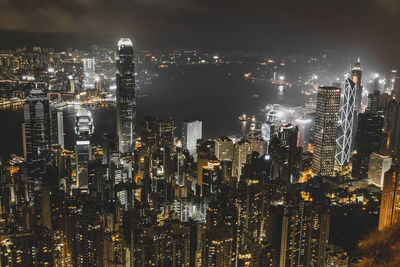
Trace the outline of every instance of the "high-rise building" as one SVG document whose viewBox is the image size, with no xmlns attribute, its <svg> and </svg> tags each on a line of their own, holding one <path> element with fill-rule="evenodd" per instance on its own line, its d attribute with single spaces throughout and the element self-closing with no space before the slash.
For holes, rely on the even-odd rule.
<svg viewBox="0 0 400 267">
<path fill-rule="evenodd" d="M 157 126 L 156 119 L 151 117 L 145 117 L 144 120 L 142 127 L 142 134 L 141 138 L 142 145 L 144 152 L 148 154 L 149 155 L 151 155 L 155 153 L 157 148 Z"/>
<path fill-rule="evenodd" d="M 233 151 L 234 145 L 232 141 L 232 140 L 227 137 L 220 137 L 216 139 L 215 144 L 215 155 L 219 161 L 232 161 L 233 159 Z"/>
<path fill-rule="evenodd" d="M 75 149 L 76 157 L 75 155 L 76 167 L 76 188 L 87 188 L 88 184 L 88 165 L 93 156 L 92 149 L 92 145 L 91 141 L 94 129 L 92 117 L 90 111 L 84 109 L 80 109 L 76 115 L 75 132 L 75 137 L 76 141 L 75 145 Z"/>
<path fill-rule="evenodd" d="M 383 230 L 387 227 L 400 223 L 400 193 L 399 189 L 400 175 L 400 167 L 397 165 L 393 165 L 385 174 L 383 187 L 382 194 L 378 229 Z"/>
<path fill-rule="evenodd" d="M 355 106 L 354 116 L 353 121 L 353 129 L 352 133 L 353 143 L 354 145 L 354 139 L 356 135 L 357 126 L 358 116 L 361 112 L 362 107 L 361 102 L 362 104 L 362 94 L 363 88 L 361 78 L 362 80 L 362 67 L 360 63 L 360 60 L 358 59 L 357 63 L 354 65 L 351 71 L 352 75 L 352 80 L 356 85 Z"/>
<path fill-rule="evenodd" d="M 174 132 L 175 128 L 174 121 L 172 118 L 166 118 L 164 119 L 158 119 L 156 122 L 156 128 L 157 126 L 156 133 L 156 138 L 157 144 L 159 148 L 172 148 L 174 144 Z"/>
<path fill-rule="evenodd" d="M 381 155 L 377 153 L 371 153 L 370 157 L 368 173 L 368 177 L 369 183 L 373 184 L 379 187 L 383 186 L 385 172 L 389 170 L 392 164 L 392 157 L 388 156 Z"/>
<path fill-rule="evenodd" d="M 280 267 L 291 266 L 324 266 L 326 261 L 326 250 L 329 238 L 330 214 L 320 206 L 315 205 L 311 202 L 299 201 L 301 202 L 289 204 L 285 210 L 282 222 L 282 232 L 280 256 Z"/>
<path fill-rule="evenodd" d="M 130 153 L 133 149 L 135 139 L 136 113 L 135 79 L 134 62 L 134 52 L 131 40 L 127 38 L 123 38 L 119 40 L 118 45 L 116 65 L 116 83 L 117 89 L 116 93 L 117 109 L 116 116 L 117 114 L 117 131 L 119 138 L 119 151 L 122 153 Z"/>
<path fill-rule="evenodd" d="M 354 178 L 365 179 L 368 177 L 368 170 L 370 155 L 373 152 L 379 152 L 382 136 L 383 117 L 381 115 L 369 113 L 360 113 L 358 119 L 358 123 L 355 146 L 356 152 L 353 157 L 352 168 L 352 175 Z"/>
<path fill-rule="evenodd" d="M 237 225 L 235 221 L 237 217 L 237 209 L 234 204 L 234 201 L 227 196 L 223 195 L 211 203 L 207 211 L 206 231 L 203 242 L 203 266 L 213 266 L 217 267 L 230 266 L 234 266 L 236 255 L 237 245 L 236 247 L 237 237 Z"/>
<path fill-rule="evenodd" d="M 293 183 L 297 182 L 300 177 L 302 147 L 299 146 L 299 130 L 298 126 L 294 126 L 290 124 L 286 124 L 288 125 L 283 126 L 278 134 L 279 143 L 282 150 L 276 152 L 276 146 L 272 149 L 270 154 L 274 154 L 273 159 L 276 160 L 276 153 L 281 154 L 279 158 L 284 160 L 281 161 L 282 167 L 285 171 L 280 175 L 282 179 L 287 180 Z M 274 153 L 272 153 L 272 150 L 275 150 Z"/>
<path fill-rule="evenodd" d="M 350 160 L 350 155 L 352 147 L 353 135 L 353 127 L 355 107 L 355 101 L 357 89 L 357 84 L 350 78 L 346 78 L 345 85 L 344 94 L 339 112 L 339 121 L 337 144 L 337 149 L 336 160 L 340 166 L 346 165 Z"/>
<path fill-rule="evenodd" d="M 242 169 L 245 163 L 246 163 L 247 155 L 249 155 L 253 152 L 257 152 L 262 155 L 265 153 L 265 143 L 260 139 L 252 139 L 248 140 L 244 139 L 234 144 L 233 156 L 232 175 L 232 176 L 237 178 L 238 182 L 242 173 Z"/>
<path fill-rule="evenodd" d="M 393 84 L 393 88 L 391 94 L 395 99 L 399 100 L 400 98 L 400 77 L 396 70 L 393 74 L 393 79 L 392 77 Z"/>
<path fill-rule="evenodd" d="M 58 144 L 64 147 L 64 135 L 63 116 L 63 112 L 57 109 L 52 109 L 51 116 L 51 143 L 54 144 Z"/>
<path fill-rule="evenodd" d="M 355 108 L 357 113 L 356 115 L 361 112 L 361 107 L 362 93 L 362 89 L 363 89 L 361 80 L 362 78 L 362 67 L 360 63 L 360 62 L 359 58 L 357 62 L 351 70 L 352 74 L 351 80 L 356 84 L 356 88 L 355 103 Z"/>
<path fill-rule="evenodd" d="M 314 157 L 312 167 L 313 174 L 324 176 L 331 176 L 334 174 L 335 152 L 336 148 L 337 126 L 340 101 L 340 88 L 336 87 L 320 87 L 318 91 L 314 137 Z"/>
<path fill-rule="evenodd" d="M 384 130 L 384 140 L 382 143 L 381 154 L 388 155 L 396 159 L 399 157 L 400 151 L 400 102 L 395 100 L 389 102 L 387 106 L 385 111 L 383 132 Z"/>
<path fill-rule="evenodd" d="M 40 179 L 43 178 L 45 170 L 44 166 L 46 162 L 46 156 L 50 148 L 51 140 L 51 126 L 49 102 L 43 91 L 36 89 L 32 89 L 26 98 L 26 102 L 24 108 L 23 140 L 24 157 L 27 162 L 28 172 L 28 178 L 32 181 L 40 183 Z"/>
<path fill-rule="evenodd" d="M 380 98 L 380 91 L 376 90 L 372 93 L 368 95 L 368 100 L 366 112 L 377 114 L 379 110 Z"/>
<path fill-rule="evenodd" d="M 188 150 L 190 154 L 194 156 L 196 153 L 197 140 L 202 138 L 202 121 L 197 119 L 191 118 L 184 120 L 182 124 L 182 142 L 183 148 Z"/>
<path fill-rule="evenodd" d="M 94 89 L 95 85 L 95 58 L 84 58 L 83 61 L 84 81 L 84 88 L 87 90 Z"/>
<path fill-rule="evenodd" d="M 301 117 L 303 118 L 298 119 L 295 121 L 299 129 L 299 146 L 300 146 L 304 149 L 302 150 L 307 150 L 308 148 L 309 143 L 311 135 L 311 131 L 313 124 L 314 119 L 313 116 L 308 115 L 306 116 Z"/>
</svg>

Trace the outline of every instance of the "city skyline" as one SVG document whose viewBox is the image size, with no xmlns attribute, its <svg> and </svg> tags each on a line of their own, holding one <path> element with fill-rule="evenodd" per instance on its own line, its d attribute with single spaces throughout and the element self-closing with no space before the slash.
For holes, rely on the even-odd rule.
<svg viewBox="0 0 400 267">
<path fill-rule="evenodd" d="M 383 240 L 393 242 L 399 233 L 400 211 L 400 55 L 397 50 L 400 7 L 396 0 L 346 1 L 258 1 L 142 0 L 128 1 L 74 0 L 0 1 L 0 72 L 0 185 L 0 266 L 209 267 L 351 267 L 400 265 L 395 248 L 382 248 Z"/>
</svg>

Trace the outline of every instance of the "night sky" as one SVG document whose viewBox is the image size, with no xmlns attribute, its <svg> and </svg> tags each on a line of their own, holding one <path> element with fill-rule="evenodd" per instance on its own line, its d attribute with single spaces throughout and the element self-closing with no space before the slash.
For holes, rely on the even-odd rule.
<svg viewBox="0 0 400 267">
<path fill-rule="evenodd" d="M 272 49 L 284 51 L 298 52 L 324 48 L 345 49 L 371 55 L 387 67 L 397 66 L 400 59 L 399 47 L 400 39 L 400 0 L 280 0 L 276 1 L 262 0 L 239 1 L 235 0 L 17 0 L 0 0 L 0 29 L 1 37 L 0 47 L 4 48 L 20 45 L 38 44 L 58 47 L 73 46 L 77 47 L 103 41 L 111 41 L 123 36 L 131 37 L 139 46 L 162 48 L 175 45 L 213 49 L 267 51 Z"/>
</svg>

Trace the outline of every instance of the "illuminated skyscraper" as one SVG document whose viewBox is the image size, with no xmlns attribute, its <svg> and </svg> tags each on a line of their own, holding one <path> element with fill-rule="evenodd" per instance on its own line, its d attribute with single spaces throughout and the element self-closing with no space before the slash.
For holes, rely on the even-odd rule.
<svg viewBox="0 0 400 267">
<path fill-rule="evenodd" d="M 350 160 L 350 153 L 352 148 L 353 134 L 353 125 L 355 117 L 354 115 L 355 111 L 355 101 L 357 90 L 357 85 L 351 78 L 346 78 L 345 85 L 344 94 L 339 113 L 339 126 L 338 133 L 339 135 L 336 141 L 337 145 L 337 149 L 336 160 L 340 166 L 346 165 Z"/>
<path fill-rule="evenodd" d="M 384 121 L 385 119 L 384 126 L 384 141 L 382 142 L 381 153 L 385 155 L 389 155 L 395 159 L 399 158 L 400 150 L 400 102 L 397 100 L 392 100 L 387 104 L 385 112 Z"/>
<path fill-rule="evenodd" d="M 215 156 L 221 161 L 232 161 L 233 159 L 233 151 L 234 145 L 232 141 L 232 140 L 227 137 L 219 137 L 221 138 L 217 138 L 215 142 Z"/>
<path fill-rule="evenodd" d="M 204 248 L 203 253 L 203 260 L 204 264 L 201 266 L 213 266 L 217 267 L 230 266 L 235 266 L 235 260 L 237 236 L 237 226 L 236 222 L 237 214 L 237 209 L 233 201 L 226 195 L 220 195 L 219 198 L 212 202 L 207 210 L 206 225 L 206 231 L 204 237 L 203 244 Z"/>
<path fill-rule="evenodd" d="M 174 130 L 175 128 L 174 124 L 174 120 L 171 118 L 167 118 L 163 119 L 158 119 L 156 122 L 156 128 L 157 126 L 156 133 L 156 141 L 159 149 L 160 148 L 167 148 L 172 149 L 172 148 L 174 144 Z"/>
<path fill-rule="evenodd" d="M 84 81 L 84 86 L 86 90 L 93 89 L 94 89 L 95 85 L 95 58 L 84 58 L 83 61 Z"/>
<path fill-rule="evenodd" d="M 379 152 L 381 144 L 382 134 L 383 118 L 381 115 L 369 113 L 363 113 L 358 115 L 358 123 L 355 146 L 356 152 L 353 157 L 352 162 L 352 176 L 355 178 L 366 179 L 368 176 L 369 161 L 371 153 L 375 152 Z"/>
<path fill-rule="evenodd" d="M 90 111 L 83 109 L 78 112 L 76 116 L 75 135 L 76 142 L 75 146 L 75 150 L 76 156 L 75 155 L 76 167 L 76 186 L 79 188 L 87 188 L 88 184 L 88 164 L 91 159 L 92 161 L 92 148 L 91 139 L 93 134 L 94 128 L 92 118 Z"/>
<path fill-rule="evenodd" d="M 141 135 L 142 141 L 141 139 L 143 151 L 149 155 L 151 155 L 155 153 L 157 148 L 157 122 L 155 118 L 149 117 L 145 117 L 144 120 L 142 127 L 142 137 Z"/>
<path fill-rule="evenodd" d="M 54 144 L 58 144 L 64 147 L 64 136 L 63 117 L 63 112 L 57 109 L 52 109 L 51 114 L 51 141 L 52 145 Z"/>
<path fill-rule="evenodd" d="M 298 203 L 290 203 L 285 210 L 282 222 L 282 232 L 280 256 L 280 267 L 291 266 L 324 266 L 326 259 L 326 248 L 329 240 L 330 216 L 328 212 L 321 206 L 315 205 L 311 202 L 305 202 L 300 200 Z"/>
<path fill-rule="evenodd" d="M 311 134 L 311 130 L 313 125 L 314 120 L 313 116 L 307 115 L 301 118 L 296 120 L 295 122 L 297 125 L 299 129 L 299 146 L 301 146 L 305 152 L 308 148 L 308 146 Z"/>
<path fill-rule="evenodd" d="M 353 129 L 352 134 L 353 142 L 355 137 L 356 133 L 358 118 L 358 114 L 362 113 L 361 112 L 362 93 L 363 89 L 362 82 L 361 83 L 362 75 L 362 67 L 360 63 L 360 62 L 359 58 L 357 62 L 352 69 L 352 80 L 356 85 L 355 106 L 354 116 L 353 121 Z"/>
<path fill-rule="evenodd" d="M 362 90 L 363 89 L 361 80 L 362 76 L 362 67 L 360 63 L 360 62 L 359 58 L 357 62 L 352 69 L 352 75 L 351 80 L 355 83 L 357 87 L 356 89 L 355 104 L 355 108 L 358 112 L 358 114 L 361 110 Z"/>
<path fill-rule="evenodd" d="M 324 176 L 330 176 L 334 174 L 335 153 L 336 147 L 337 128 L 338 116 L 340 101 L 340 89 L 336 87 L 320 87 L 318 91 L 314 137 L 314 157 L 312 167 L 313 174 Z"/>
<path fill-rule="evenodd" d="M 384 156 L 376 153 L 372 153 L 370 156 L 368 175 L 369 183 L 373 184 L 379 187 L 382 187 L 384 182 L 384 178 L 385 172 L 389 170 L 392 164 L 392 158 L 388 156 Z"/>
<path fill-rule="evenodd" d="M 182 142 L 183 148 L 187 149 L 191 155 L 195 156 L 194 155 L 196 154 L 196 150 L 197 140 L 202 138 L 202 122 L 201 120 L 190 118 L 192 119 L 187 119 L 183 121 L 182 128 Z"/>
<path fill-rule="evenodd" d="M 368 97 L 368 105 L 366 111 L 367 112 L 373 113 L 376 114 L 378 113 L 380 106 L 379 108 L 380 96 L 380 91 L 376 90 L 372 92 L 374 93 L 369 94 Z"/>
<path fill-rule="evenodd" d="M 399 189 L 400 189 L 399 185 L 400 179 L 400 170 L 399 166 L 393 165 L 385 174 L 381 202 L 378 230 L 383 230 L 387 227 L 400 223 L 400 194 Z"/>
<path fill-rule="evenodd" d="M 116 81 L 117 89 L 116 93 L 117 109 L 116 116 L 117 114 L 117 131 L 119 138 L 119 149 L 121 153 L 130 153 L 133 149 L 135 138 L 136 116 L 136 103 L 135 88 L 134 55 L 133 46 L 131 40 L 127 38 L 123 38 L 119 40 L 118 45 L 116 67 Z"/>
<path fill-rule="evenodd" d="M 26 98 L 26 103 L 24 107 L 23 141 L 24 157 L 27 162 L 28 172 L 28 178 L 35 182 L 40 182 L 40 177 L 42 179 L 45 171 L 46 155 L 50 147 L 51 140 L 50 111 L 48 98 L 46 96 L 41 90 L 33 89 Z"/>
<path fill-rule="evenodd" d="M 232 175 L 232 176 L 237 178 L 238 182 L 242 173 L 242 169 L 244 165 L 246 162 L 247 156 L 251 154 L 253 152 L 258 152 L 262 156 L 265 152 L 265 143 L 260 139 L 252 139 L 248 140 L 244 139 L 234 144 L 233 156 Z"/>
</svg>

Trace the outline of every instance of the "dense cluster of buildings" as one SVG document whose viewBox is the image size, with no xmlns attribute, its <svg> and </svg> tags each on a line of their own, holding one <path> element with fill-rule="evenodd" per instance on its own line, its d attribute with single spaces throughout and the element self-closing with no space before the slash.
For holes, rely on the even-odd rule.
<svg viewBox="0 0 400 267">
<path fill-rule="evenodd" d="M 58 57 L 80 56 L 71 54 L 51 55 L 52 68 L 42 72 L 27 61 L 12 62 L 31 70 L 37 83 L 24 93 L 23 158 L 13 157 L 0 170 L 0 266 L 216 266 L 347 266 L 358 259 L 349 257 L 350 252 L 329 237 L 340 235 L 332 219 L 357 211 L 377 218 L 381 187 L 383 187 L 379 227 L 383 229 L 398 222 L 398 182 L 400 178 L 399 153 L 400 101 L 400 78 L 394 77 L 393 88 L 388 92 L 377 87 L 369 94 L 367 109 L 362 108 L 362 66 L 358 61 L 343 84 L 318 87 L 313 134 L 300 121 L 283 124 L 271 111 L 261 124 L 239 139 L 220 137 L 212 140 L 203 138 L 203 122 L 195 117 L 182 121 L 181 135 L 176 136 L 176 123 L 173 118 L 156 118 L 146 117 L 140 131 L 136 124 L 136 84 L 134 46 L 128 38 L 119 40 L 115 54 L 101 48 L 94 57 L 82 57 L 82 75 L 65 77 L 53 74 L 55 69 L 66 67 L 64 59 L 62 67 L 58 65 Z M 78 89 L 82 98 L 104 85 L 110 86 L 113 81 L 115 85 L 117 135 L 104 134 L 101 145 L 93 142 L 94 125 L 91 113 L 83 104 L 76 116 L 74 150 L 65 149 L 62 110 L 50 104 L 49 90 L 42 85 L 66 85 L 58 90 L 64 95 Z M 95 69 L 102 64 L 114 64 L 114 73 L 109 71 L 99 78 Z M 11 87 L 1 92 L 15 94 Z M 155 60 L 145 56 L 144 60 Z"/>
</svg>

